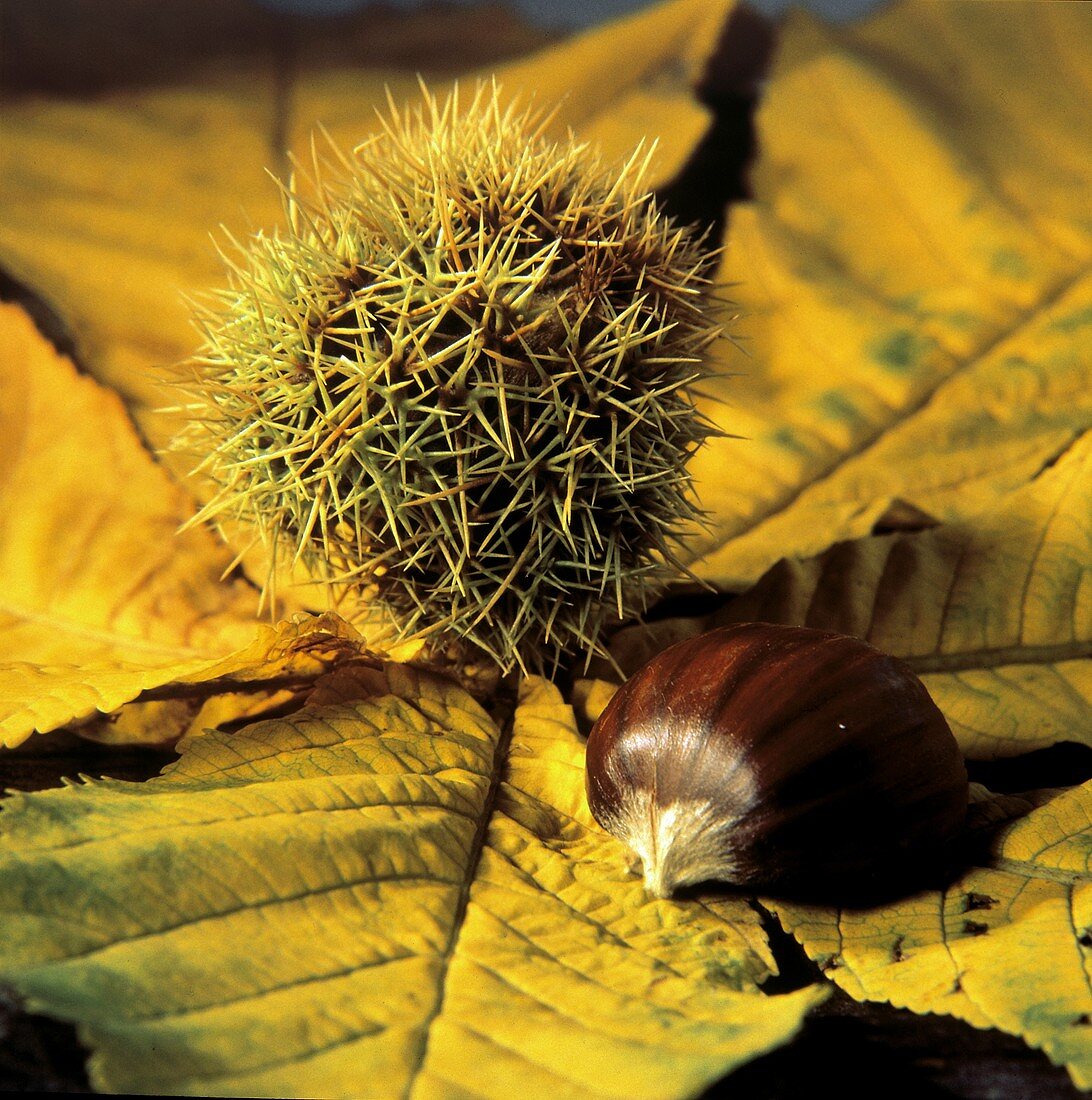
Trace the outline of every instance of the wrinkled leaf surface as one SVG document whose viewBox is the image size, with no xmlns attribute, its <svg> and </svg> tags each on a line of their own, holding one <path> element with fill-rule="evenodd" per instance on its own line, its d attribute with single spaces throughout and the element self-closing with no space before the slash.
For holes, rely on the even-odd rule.
<svg viewBox="0 0 1092 1100">
<path fill-rule="evenodd" d="M 232 735 L 211 732 L 185 740 L 180 761 L 143 785 L 105 781 L 10 798 L 1 815 L 0 895 L 6 910 L 0 974 L 28 999 L 29 1007 L 79 1023 L 97 1087 L 113 1091 L 259 1095 L 510 1096 L 513 1090 L 562 1096 L 666 1097 L 691 1094 L 741 1062 L 789 1039 L 819 990 L 768 998 L 755 986 L 773 967 L 755 912 L 743 901 L 718 909 L 648 900 L 620 845 L 593 825 L 584 804 L 581 742 L 556 689 L 535 680 L 526 685 L 510 741 L 470 697 L 446 683 L 391 665 L 384 674 L 346 668 L 336 674 L 290 719 L 258 723 Z"/>
<path fill-rule="evenodd" d="M 1040 792 L 1024 799 L 1024 807 L 1011 807 L 1018 799 L 997 800 L 1024 814 L 996 832 L 983 859 L 941 892 L 926 892 L 885 908 L 855 911 L 777 904 L 774 911 L 829 977 L 857 1000 L 880 1000 L 915 1011 L 952 1014 L 978 1027 L 994 1027 L 1023 1037 L 1030 1045 L 1043 1049 L 1055 1063 L 1066 1065 L 1079 1088 L 1092 1086 L 1092 783 L 1064 791 Z M 989 818 L 991 806 L 978 806 L 978 818 Z"/>
</svg>

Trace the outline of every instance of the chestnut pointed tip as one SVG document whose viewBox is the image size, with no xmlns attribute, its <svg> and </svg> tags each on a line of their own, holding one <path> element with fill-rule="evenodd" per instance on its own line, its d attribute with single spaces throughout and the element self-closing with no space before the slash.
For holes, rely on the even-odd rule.
<svg viewBox="0 0 1092 1100">
<path fill-rule="evenodd" d="M 640 859 L 645 889 L 654 898 L 668 898 L 682 888 L 711 880 L 732 881 L 736 872 L 731 834 L 735 821 L 718 819 L 716 806 L 707 801 L 681 802 L 660 806 L 648 791 L 635 792 L 611 822 L 610 830 L 620 837 Z"/>
<path fill-rule="evenodd" d="M 668 899 L 675 891 L 675 884 L 666 878 L 664 874 L 664 868 L 657 862 L 644 866 L 644 886 L 647 893 L 654 899 Z"/>
</svg>

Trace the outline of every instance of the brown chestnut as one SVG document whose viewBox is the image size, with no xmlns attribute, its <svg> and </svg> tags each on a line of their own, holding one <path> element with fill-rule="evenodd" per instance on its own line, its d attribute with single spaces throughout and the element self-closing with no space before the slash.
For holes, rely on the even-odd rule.
<svg viewBox="0 0 1092 1100">
<path fill-rule="evenodd" d="M 904 663 L 853 637 L 805 628 L 751 622 L 722 628 L 676 644 L 653 658 L 622 686 L 594 725 L 587 747 L 586 790 L 593 817 L 640 856 L 649 893 L 664 898 L 680 887 L 713 880 L 790 895 L 868 894 L 869 885 L 935 862 L 961 829 L 968 801 L 968 780 L 962 756 L 948 725 L 922 683 Z"/>
</svg>

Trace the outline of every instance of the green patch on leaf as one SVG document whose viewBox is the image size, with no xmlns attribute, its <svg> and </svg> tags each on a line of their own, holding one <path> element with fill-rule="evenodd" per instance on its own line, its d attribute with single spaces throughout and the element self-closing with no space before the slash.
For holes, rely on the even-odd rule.
<svg viewBox="0 0 1092 1100">
<path fill-rule="evenodd" d="M 906 374 L 916 370 L 932 343 L 909 329 L 901 329 L 892 332 L 869 347 L 868 352 L 874 360 L 886 369 L 896 374 Z"/>
<path fill-rule="evenodd" d="M 1016 279 L 1026 279 L 1029 274 L 1029 266 L 1024 256 L 1012 249 L 999 249 L 992 256 L 990 262 L 990 269 L 995 275 Z"/>
<path fill-rule="evenodd" d="M 853 401 L 844 391 L 836 389 L 830 389 L 819 395 L 814 402 L 816 408 L 827 418 L 846 424 L 858 424 L 862 418 L 861 413 Z"/>
<path fill-rule="evenodd" d="M 1074 333 L 1081 329 L 1092 326 L 1092 305 L 1055 320 L 1051 322 L 1050 327 L 1053 331 L 1060 332 L 1065 334 Z"/>
<path fill-rule="evenodd" d="M 802 444 L 797 435 L 791 427 L 784 425 L 771 432 L 770 439 L 777 447 L 804 455 L 809 453 L 807 448 Z"/>
</svg>

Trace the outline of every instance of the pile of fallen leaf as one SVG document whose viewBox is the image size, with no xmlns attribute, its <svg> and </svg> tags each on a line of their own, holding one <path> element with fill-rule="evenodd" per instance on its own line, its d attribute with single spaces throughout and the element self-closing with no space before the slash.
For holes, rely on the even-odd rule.
<svg viewBox="0 0 1092 1100">
<path fill-rule="evenodd" d="M 9 748 L 62 729 L 115 744 L 178 742 L 179 760 L 147 782 L 90 781 L 6 799 L 0 819 L 1 977 L 32 1010 L 78 1024 L 95 1086 L 108 1091 L 264 1095 L 525 1095 L 652 1097 L 691 1095 L 745 1061 L 790 1040 L 830 983 L 768 996 L 761 985 L 776 970 L 759 910 L 771 911 L 848 994 L 1016 1033 L 1092 1088 L 1092 784 L 999 797 L 976 786 L 972 823 L 980 855 L 944 892 L 923 892 L 878 909 L 845 911 L 720 895 L 677 902 L 649 900 L 621 845 L 594 826 L 584 801 L 581 720 L 600 709 L 612 686 L 585 679 L 571 695 L 531 677 L 511 714 L 493 713 L 444 678 L 368 655 L 368 639 L 333 616 L 301 614 L 274 628 L 259 617 L 256 591 L 209 530 L 176 530 L 195 508 L 181 474 L 153 456 L 173 436 L 169 375 L 196 343 L 182 298 L 221 279 L 208 233 L 222 222 L 238 235 L 279 220 L 278 194 L 264 173 L 282 138 L 302 152 L 318 120 L 346 146 L 366 135 L 386 84 L 397 100 L 416 96 L 416 77 L 406 71 L 331 67 L 295 74 L 287 121 L 247 72 L 225 69 L 203 83 L 107 92 L 91 103 L 29 95 L 4 105 L 0 266 L 65 325 L 80 367 L 53 349 L 18 305 L 0 306 L 0 741 Z M 1092 250 L 1092 22 L 1082 4 L 938 4 L 909 0 L 863 24 L 835 31 L 801 15 L 786 22 L 759 115 L 753 199 L 730 209 L 722 272 L 742 315 L 704 411 L 735 436 L 711 443 L 693 464 L 713 530 L 693 546 L 693 571 L 727 595 L 709 616 L 624 629 L 611 650 L 627 670 L 675 639 L 722 622 L 761 619 L 849 631 L 904 659 L 922 676 L 970 759 L 1009 757 L 1061 742 L 1092 744 Z M 621 156 L 645 136 L 657 137 L 656 179 L 676 177 L 711 122 L 692 90 L 730 12 L 727 0 L 676 0 L 500 69 L 503 88 L 561 107 L 555 122 Z"/>
</svg>

